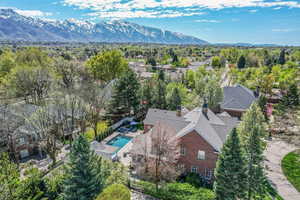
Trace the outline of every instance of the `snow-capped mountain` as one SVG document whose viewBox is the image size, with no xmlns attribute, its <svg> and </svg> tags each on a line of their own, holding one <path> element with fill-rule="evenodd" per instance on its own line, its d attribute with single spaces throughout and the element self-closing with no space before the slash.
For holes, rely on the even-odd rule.
<svg viewBox="0 0 300 200">
<path fill-rule="evenodd" d="M 0 9 L 0 40 L 11 40 L 15 41 L 19 40 L 26 41 L 47 41 L 70 42 L 116 42 L 125 43 L 129 42 L 134 43 L 154 43 L 177 44 L 209 44 L 205 41 L 194 37 L 168 31 L 164 31 L 160 29 L 148 27 L 124 21 L 117 21 L 94 23 L 86 21 L 80 21 L 72 19 L 62 21 L 56 20 L 50 20 L 27 17 L 21 15 L 11 9 Z"/>
</svg>

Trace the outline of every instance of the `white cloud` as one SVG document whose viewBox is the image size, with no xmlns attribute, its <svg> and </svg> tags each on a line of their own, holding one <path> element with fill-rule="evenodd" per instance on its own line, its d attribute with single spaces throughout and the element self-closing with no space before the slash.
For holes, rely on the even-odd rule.
<svg viewBox="0 0 300 200">
<path fill-rule="evenodd" d="M 183 16 L 187 16 L 202 15 L 206 13 L 202 12 L 197 12 L 183 13 L 176 11 L 166 11 L 162 12 L 158 11 L 145 11 L 141 10 L 137 11 L 128 11 L 124 10 L 126 11 L 116 11 L 98 12 L 94 12 L 87 15 L 94 17 L 107 18 L 115 19 L 134 18 L 171 18 Z"/>
<path fill-rule="evenodd" d="M 300 8 L 300 2 L 293 0 L 272 0 L 274 1 L 266 0 L 158 0 L 111 0 L 62 0 L 63 5 L 68 6 L 73 6 L 80 9 L 88 9 L 96 13 L 95 15 L 106 18 L 116 17 L 121 18 L 136 18 L 135 13 L 140 17 L 150 18 L 157 17 L 172 17 L 185 16 L 200 15 L 197 13 L 203 13 L 202 9 L 212 9 L 237 8 L 247 7 L 251 8 L 268 7 L 281 7 Z M 142 17 L 142 13 L 146 15 Z"/>
<path fill-rule="evenodd" d="M 53 13 L 40 11 L 41 10 L 22 10 L 15 7 L 0 7 L 0 9 L 11 9 L 18 13 L 18 14 L 29 17 L 45 17 L 53 15 Z"/>
<path fill-rule="evenodd" d="M 195 22 L 204 23 L 219 23 L 222 21 L 216 20 L 209 20 L 205 19 L 201 19 L 199 20 L 195 20 Z"/>
<path fill-rule="evenodd" d="M 23 10 L 15 9 L 15 13 L 16 12 L 21 15 L 29 17 L 43 17 L 50 16 L 53 14 L 49 12 L 43 12 L 39 10 Z"/>
</svg>

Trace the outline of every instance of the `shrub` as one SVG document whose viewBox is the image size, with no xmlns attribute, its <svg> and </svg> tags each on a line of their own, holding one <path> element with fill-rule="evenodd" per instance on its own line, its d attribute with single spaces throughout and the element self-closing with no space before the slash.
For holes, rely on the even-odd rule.
<svg viewBox="0 0 300 200">
<path fill-rule="evenodd" d="M 131 194 L 129 189 L 125 186 L 121 184 L 114 184 L 103 190 L 103 192 L 95 199 L 98 200 L 130 200 L 131 198 Z"/>
<path fill-rule="evenodd" d="M 156 191 L 155 184 L 147 182 L 143 182 L 141 181 L 137 183 L 138 188 L 143 190 L 144 193 L 152 196 L 159 199 L 164 200 L 183 200 L 181 199 L 188 200 L 212 200 L 216 197 L 215 196 L 212 190 L 201 188 L 196 188 L 193 186 L 187 183 L 170 183 L 160 187 Z"/>
<path fill-rule="evenodd" d="M 171 200 L 175 199 L 178 200 L 184 199 L 191 200 L 197 199 L 198 200 L 212 200 L 215 198 L 214 193 L 210 190 L 202 188 L 196 188 L 193 186 L 187 183 L 170 183 L 172 184 L 167 184 L 165 189 L 164 189 L 168 195 L 168 199 Z"/>
<path fill-rule="evenodd" d="M 189 173 L 185 178 L 185 182 L 190 184 L 195 187 L 202 187 L 204 185 L 204 181 L 203 180 L 198 174 L 194 173 Z"/>
<path fill-rule="evenodd" d="M 97 139 L 97 141 L 100 136 L 101 138 L 101 135 L 105 135 L 109 128 L 108 129 L 108 125 L 107 122 L 103 121 L 102 122 L 98 122 L 97 126 L 98 134 L 98 138 L 95 138 L 95 134 L 93 129 L 88 129 L 85 133 L 84 135 L 87 140 L 90 141 L 94 141 L 92 140 Z"/>
</svg>

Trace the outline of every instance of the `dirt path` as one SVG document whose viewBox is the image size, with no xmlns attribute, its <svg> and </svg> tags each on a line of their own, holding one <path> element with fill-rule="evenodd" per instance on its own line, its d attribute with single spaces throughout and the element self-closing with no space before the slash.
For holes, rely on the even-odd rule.
<svg viewBox="0 0 300 200">
<path fill-rule="evenodd" d="M 300 200 L 300 194 L 287 179 L 284 175 L 282 170 L 281 167 L 281 161 L 285 155 L 297 149 L 296 147 L 285 142 L 280 140 L 273 140 L 268 142 L 267 147 L 264 154 L 265 154 L 266 159 L 265 163 L 267 170 L 267 176 L 275 188 L 278 192 L 279 195 L 286 200 Z"/>
</svg>

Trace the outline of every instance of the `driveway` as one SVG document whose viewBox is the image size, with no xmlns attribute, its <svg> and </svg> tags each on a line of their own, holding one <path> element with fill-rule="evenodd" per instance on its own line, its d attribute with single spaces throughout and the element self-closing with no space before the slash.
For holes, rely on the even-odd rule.
<svg viewBox="0 0 300 200">
<path fill-rule="evenodd" d="M 274 187 L 278 192 L 279 195 L 285 200 L 300 200 L 300 194 L 287 179 L 284 175 L 282 170 L 281 167 L 281 161 L 285 155 L 297 149 L 296 147 L 287 143 L 283 141 L 274 139 L 275 140 L 269 141 L 268 141 L 266 150 L 264 152 L 266 160 L 265 159 L 266 170 L 267 176 L 270 181 Z"/>
</svg>

